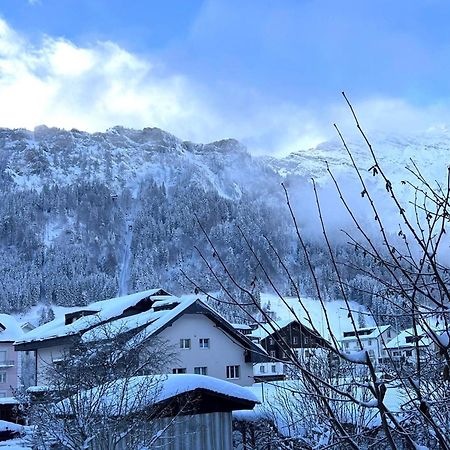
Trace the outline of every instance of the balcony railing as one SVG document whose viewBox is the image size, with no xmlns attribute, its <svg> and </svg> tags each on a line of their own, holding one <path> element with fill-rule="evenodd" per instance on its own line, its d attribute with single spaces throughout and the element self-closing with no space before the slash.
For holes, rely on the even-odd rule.
<svg viewBox="0 0 450 450">
<path fill-rule="evenodd" d="M 0 360 L 0 368 L 11 367 L 13 367 L 15 365 L 15 361 L 13 360 Z"/>
</svg>

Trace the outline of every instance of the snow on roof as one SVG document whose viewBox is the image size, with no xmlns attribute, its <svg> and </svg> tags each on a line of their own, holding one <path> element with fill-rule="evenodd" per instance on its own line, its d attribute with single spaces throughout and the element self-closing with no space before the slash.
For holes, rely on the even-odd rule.
<svg viewBox="0 0 450 450">
<path fill-rule="evenodd" d="M 281 329 L 296 321 L 295 319 L 287 319 L 285 320 L 272 321 L 269 323 L 262 323 L 254 330 L 247 336 L 256 338 L 263 339 Z"/>
<path fill-rule="evenodd" d="M 155 375 L 139 376 L 126 379 L 120 379 L 106 385 L 102 385 L 85 391 L 81 391 L 74 395 L 77 401 L 73 402 L 68 399 L 63 400 L 55 405 L 59 413 L 64 414 L 73 413 L 71 409 L 73 404 L 80 404 L 84 402 L 88 402 L 98 408 L 98 412 L 105 413 L 112 416 L 117 415 L 125 415 L 131 412 L 147 408 L 174 397 L 200 389 L 231 398 L 256 403 L 260 403 L 257 397 L 251 390 L 229 382 L 208 376 L 192 374 L 170 374 L 168 375 Z"/>
<path fill-rule="evenodd" d="M 373 339 L 378 337 L 388 329 L 392 326 L 390 325 L 382 325 L 378 326 L 372 327 L 357 328 L 358 335 L 360 339 Z M 354 330 L 348 330 L 343 332 L 344 337 L 342 337 L 341 341 L 354 340 L 356 339 L 356 335 L 354 334 Z M 345 333 L 353 333 L 353 336 L 345 336 Z"/>
<path fill-rule="evenodd" d="M 20 425 L 10 422 L 4 420 L 0 420 L 0 432 L 10 431 L 15 432 L 21 432 L 23 431 L 23 427 Z"/>
<path fill-rule="evenodd" d="M 133 342 L 137 342 L 140 338 L 144 340 L 152 335 L 171 320 L 178 316 L 182 312 L 196 301 L 197 297 L 192 297 L 183 299 L 171 296 L 166 304 L 173 304 L 178 303 L 173 309 L 167 310 L 161 310 L 155 311 L 154 307 L 161 306 L 161 302 L 156 302 L 150 310 L 132 316 L 120 318 L 110 322 L 104 326 L 95 327 L 82 335 L 83 342 L 91 342 L 105 339 L 109 339 L 114 336 L 141 327 L 146 327 L 138 335 L 132 338 Z"/>
<path fill-rule="evenodd" d="M 127 309 L 136 305 L 139 301 L 160 291 L 162 289 L 153 289 L 121 297 L 96 302 L 80 308 L 74 311 L 89 311 L 95 314 L 80 317 L 70 324 L 65 325 L 65 315 L 56 318 L 50 322 L 40 326 L 29 332 L 21 338 L 16 340 L 16 344 L 37 341 L 43 341 L 49 339 L 73 335 L 84 331 L 100 323 L 121 315 Z"/>
<path fill-rule="evenodd" d="M 253 328 L 249 326 L 250 325 L 239 323 L 231 323 L 232 327 L 238 330 L 250 330 Z"/>
<path fill-rule="evenodd" d="M 333 335 L 337 337 L 342 335 L 342 330 L 351 329 L 351 321 L 348 315 L 348 310 L 346 304 L 343 300 L 332 300 L 324 303 L 325 311 L 318 299 L 305 297 L 300 302 L 298 298 L 294 297 L 283 297 L 282 301 L 277 295 L 271 294 L 261 293 L 261 306 L 269 310 L 276 315 L 276 319 L 292 319 L 297 318 L 301 323 L 310 328 L 314 326 L 321 336 L 326 339 L 330 340 L 330 334 L 328 329 L 327 318 Z M 362 311 L 365 315 L 365 319 L 368 326 L 376 326 L 375 322 L 366 307 L 354 301 L 350 301 L 349 306 L 352 311 Z M 310 315 L 312 326 L 307 315 Z M 304 310 L 308 310 L 308 314 Z"/>
<path fill-rule="evenodd" d="M 409 328 L 404 330 L 397 336 L 386 344 L 385 348 L 390 349 L 405 348 L 403 347 L 411 348 L 417 345 L 414 338 L 416 335 L 413 328 Z M 418 343 L 418 347 L 426 347 L 430 345 L 433 341 L 430 335 L 430 331 L 418 326 L 417 329 L 417 334 L 419 338 Z M 445 342 L 446 338 L 448 338 L 448 331 L 434 327 L 430 327 L 431 331 L 435 333 L 438 340 Z"/>
<path fill-rule="evenodd" d="M 19 322 L 13 316 L 6 314 L 0 314 L 0 342 L 13 342 L 17 340 L 17 339 L 21 339 L 24 334 L 24 332 L 20 326 Z"/>
</svg>

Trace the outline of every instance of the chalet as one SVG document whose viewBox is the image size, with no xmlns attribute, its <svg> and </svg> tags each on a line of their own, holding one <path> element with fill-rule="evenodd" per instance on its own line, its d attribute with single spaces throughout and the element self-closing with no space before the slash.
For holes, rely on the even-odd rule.
<svg viewBox="0 0 450 450">
<path fill-rule="evenodd" d="M 323 353 L 327 343 L 322 337 L 317 335 L 313 330 L 298 320 L 292 319 L 293 320 L 278 321 L 262 324 L 248 336 L 261 346 L 267 353 L 271 361 L 267 362 L 261 362 L 254 365 L 254 372 L 255 380 L 275 380 L 284 379 L 289 360 L 293 353 L 295 358 L 309 364 L 313 357 Z"/>
<path fill-rule="evenodd" d="M 20 351 L 33 351 L 36 355 L 36 385 L 47 385 L 46 370 L 66 357 L 73 345 L 81 340 L 85 344 L 111 338 L 111 329 L 118 335 L 131 334 L 135 340 L 144 337 L 158 337 L 176 351 L 176 356 L 165 369 L 165 373 L 190 373 L 206 375 L 230 381 L 242 385 L 249 385 L 253 383 L 253 363 L 267 358 L 262 349 L 245 336 L 233 328 L 230 323 L 201 300 L 193 296 L 175 297 L 160 288 L 117 298 L 97 302 L 71 312 L 37 328 L 15 343 L 15 350 Z M 107 325 L 108 335 L 104 334 Z"/>
<path fill-rule="evenodd" d="M 343 336 L 340 341 L 343 351 L 349 354 L 357 352 L 361 350 L 359 342 L 361 342 L 363 349 L 367 351 L 371 359 L 376 365 L 386 363 L 388 359 L 388 356 L 385 350 L 385 345 L 397 335 L 391 326 L 392 325 L 382 325 L 378 326 L 359 328 L 355 330 L 347 331 L 343 331 Z"/>
</svg>

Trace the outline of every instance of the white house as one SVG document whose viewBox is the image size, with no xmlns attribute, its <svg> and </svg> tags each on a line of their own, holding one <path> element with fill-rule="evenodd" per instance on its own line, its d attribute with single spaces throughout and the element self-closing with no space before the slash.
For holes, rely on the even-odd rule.
<svg viewBox="0 0 450 450">
<path fill-rule="evenodd" d="M 357 330 L 345 331 L 343 332 L 343 336 L 340 341 L 343 351 L 350 354 L 361 350 L 358 340 L 358 336 L 363 348 L 363 350 L 367 351 L 372 361 L 377 365 L 387 362 L 387 354 L 385 350 L 386 344 L 394 338 L 397 334 L 390 325 L 382 325 L 378 326 L 359 328 Z"/>
<path fill-rule="evenodd" d="M 36 355 L 36 385 L 46 385 L 46 370 L 54 364 L 58 364 L 67 354 L 71 347 L 81 339 L 85 343 L 110 338 L 112 335 L 105 336 L 105 325 L 109 332 L 114 329 L 119 333 L 129 333 L 137 340 L 141 335 L 147 337 L 156 336 L 167 343 L 176 353 L 176 357 L 167 366 L 166 373 L 191 373 L 211 376 L 245 386 L 253 384 L 253 363 L 264 359 L 264 351 L 245 336 L 234 329 L 228 321 L 199 299 L 193 296 L 178 298 L 161 289 L 155 289 L 126 296 L 93 303 L 67 314 L 37 328 L 15 343 L 15 350 L 20 351 L 34 351 Z"/>
<path fill-rule="evenodd" d="M 417 349 L 421 362 L 436 356 L 438 349 L 435 341 L 432 336 L 432 332 L 437 340 L 444 336 L 448 341 L 448 332 L 435 327 L 431 327 L 427 330 L 418 325 L 417 330 L 417 335 L 412 327 L 400 332 L 396 337 L 387 343 L 386 349 L 393 363 L 401 365 L 404 364 L 413 364 L 417 363 Z"/>
</svg>

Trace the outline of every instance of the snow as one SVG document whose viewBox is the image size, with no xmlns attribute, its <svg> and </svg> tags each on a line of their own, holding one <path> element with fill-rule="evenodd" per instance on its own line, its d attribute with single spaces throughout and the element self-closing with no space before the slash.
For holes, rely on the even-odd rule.
<svg viewBox="0 0 450 450">
<path fill-rule="evenodd" d="M 367 354 L 366 350 L 362 350 L 358 351 L 354 351 L 350 353 L 341 353 L 342 358 L 346 359 L 354 363 L 359 364 L 365 364 L 367 361 Z"/>
<path fill-rule="evenodd" d="M 426 347 L 430 345 L 433 341 L 430 331 L 418 326 L 417 329 L 417 334 L 419 338 L 418 343 L 414 342 L 406 342 L 407 337 L 414 337 L 415 333 L 413 328 L 409 328 L 400 332 L 399 335 L 387 343 L 386 347 L 387 349 L 408 348 L 416 347 L 417 344 L 420 347 Z M 441 342 L 441 338 L 443 343 L 448 342 L 448 332 L 434 327 L 430 327 L 435 338 Z"/>
<path fill-rule="evenodd" d="M 21 338 L 25 334 L 15 317 L 7 314 L 0 314 L 0 323 L 5 329 L 4 331 L 0 331 L 0 342 L 13 342 Z"/>
<path fill-rule="evenodd" d="M 359 338 L 364 340 L 365 339 L 373 339 L 378 337 L 388 329 L 392 326 L 388 325 L 381 325 L 381 326 L 358 328 L 357 329 Z M 355 340 L 356 336 L 354 335 L 352 336 L 348 336 L 341 339 L 342 341 L 351 340 Z M 346 330 L 342 333 L 350 332 L 354 333 L 354 329 L 349 329 L 351 330 Z M 369 333 L 367 334 L 363 334 L 360 332 L 366 332 L 369 331 Z"/>
<path fill-rule="evenodd" d="M 18 425 L 14 423 L 2 420 L 0 420 L 0 432 L 8 431 L 21 432 L 22 432 L 23 428 L 21 425 Z"/>
<path fill-rule="evenodd" d="M 172 296 L 167 300 L 168 304 L 177 303 L 179 304 L 170 310 L 153 311 L 153 308 L 145 312 L 131 316 L 118 319 L 110 322 L 105 327 L 96 327 L 88 331 L 82 335 L 83 342 L 90 342 L 110 338 L 113 334 L 122 333 L 145 325 L 149 325 L 145 329 L 132 339 L 133 342 L 139 341 L 140 338 L 145 339 L 152 335 L 194 303 L 197 299 L 195 296 L 187 299 L 182 299 Z M 162 302 L 156 302 L 154 306 L 158 306 Z"/>
<path fill-rule="evenodd" d="M 337 337 L 342 336 L 344 330 L 351 330 L 352 326 L 351 321 L 348 317 L 348 311 L 344 301 L 338 300 L 325 302 L 325 313 L 318 299 L 308 298 L 302 298 L 302 302 L 309 314 L 313 324 L 324 339 L 330 339 L 330 335 L 327 327 L 326 314 L 330 323 L 330 327 L 333 333 Z M 270 304 L 270 309 L 276 316 L 277 323 L 284 323 L 282 321 L 292 321 L 297 317 L 302 323 L 311 328 L 311 325 L 304 310 L 297 297 L 285 297 L 283 302 L 278 296 L 271 294 L 261 294 L 261 302 L 262 306 L 267 308 Z M 354 301 L 350 301 L 350 307 L 352 311 L 361 311 L 368 314 L 367 309 L 363 306 Z M 366 315 L 365 318 L 367 326 L 371 327 L 375 326 L 375 322 L 370 315 Z"/>
<path fill-rule="evenodd" d="M 16 340 L 16 344 L 27 342 L 40 341 L 52 338 L 74 335 L 100 323 L 120 315 L 128 308 L 136 305 L 139 301 L 161 290 L 159 289 L 153 289 L 117 298 L 95 302 L 85 307 L 75 308 L 71 309 L 71 312 L 78 311 L 90 311 L 96 313 L 92 315 L 81 317 L 69 325 L 65 325 L 65 315 L 58 316 L 52 321 L 36 328 L 24 335 L 22 339 Z"/>
<path fill-rule="evenodd" d="M 244 400 L 255 403 L 259 403 L 258 397 L 249 389 L 230 382 L 203 375 L 189 374 L 171 374 L 167 375 L 157 375 L 139 376 L 128 379 L 119 379 L 108 385 L 101 386 L 75 394 L 77 401 L 72 403 L 68 398 L 54 405 L 58 410 L 66 412 L 71 411 L 72 405 L 84 400 L 91 402 L 103 411 L 107 411 L 108 415 L 121 415 L 145 408 L 185 393 L 191 392 L 200 389 L 231 398 Z"/>
</svg>

